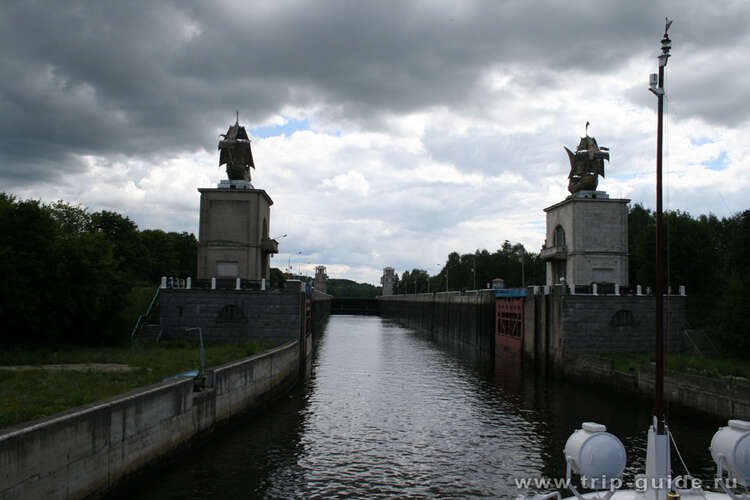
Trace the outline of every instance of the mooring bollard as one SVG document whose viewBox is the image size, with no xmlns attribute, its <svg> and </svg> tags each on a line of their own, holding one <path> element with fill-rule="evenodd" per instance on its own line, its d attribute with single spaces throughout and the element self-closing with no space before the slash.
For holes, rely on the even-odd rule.
<svg viewBox="0 0 750 500">
<path fill-rule="evenodd" d="M 217 278 L 213 277 L 211 279 L 211 290 L 215 290 L 216 288 L 216 279 Z"/>
<path fill-rule="evenodd" d="M 236 290 L 240 290 L 241 288 L 241 278 L 237 277 L 236 280 L 236 284 L 235 288 Z"/>
</svg>

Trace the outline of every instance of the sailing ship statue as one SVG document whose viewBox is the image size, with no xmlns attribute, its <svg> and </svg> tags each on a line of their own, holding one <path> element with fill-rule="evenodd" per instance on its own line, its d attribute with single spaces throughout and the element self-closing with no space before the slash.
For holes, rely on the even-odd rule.
<svg viewBox="0 0 750 500">
<path fill-rule="evenodd" d="M 659 73 L 650 76 L 650 91 L 658 97 L 657 155 L 656 182 L 656 223 L 657 253 L 655 289 L 656 311 L 655 388 L 653 421 L 648 430 L 646 467 L 645 474 L 637 475 L 630 489 L 621 488 L 627 459 L 625 449 L 618 437 L 606 432 L 606 426 L 587 421 L 569 437 L 563 451 L 566 462 L 566 486 L 574 495 L 567 500 L 600 499 L 631 500 L 698 499 L 710 500 L 717 499 L 750 500 L 748 489 L 750 485 L 750 422 L 730 419 L 728 426 L 720 428 L 713 437 L 709 449 L 717 467 L 713 488 L 717 491 L 704 490 L 701 483 L 688 475 L 673 477 L 670 459 L 670 444 L 671 436 L 665 415 L 664 392 L 663 274 L 662 209 L 662 154 L 664 71 L 670 56 L 671 41 L 667 33 L 672 22 L 667 20 L 661 44 L 662 53 L 659 57 Z M 586 153 L 580 145 L 575 155 L 568 150 L 571 161 L 571 187 L 591 186 L 592 169 L 573 182 L 573 176 L 579 161 L 584 162 L 600 161 L 603 170 L 604 153 L 596 154 L 601 150 L 588 135 L 581 141 Z M 537 500 L 563 498 L 558 491 L 519 499 Z M 582 486 L 595 491 L 581 494 L 571 480 L 574 473 L 580 476 Z M 744 495 L 739 492 L 739 487 L 744 488 Z"/>
<path fill-rule="evenodd" d="M 603 147 L 600 148 L 594 138 L 588 135 L 589 122 L 586 122 L 586 136 L 581 139 L 575 153 L 566 147 L 564 148 L 568 155 L 571 167 L 569 178 L 568 190 L 574 197 L 578 192 L 585 191 L 595 191 L 598 185 L 598 175 L 604 176 L 604 159 L 609 160 L 609 148 Z"/>
<path fill-rule="evenodd" d="M 230 126 L 226 134 L 221 135 L 222 139 L 218 142 L 218 150 L 220 151 L 219 166 L 226 165 L 227 176 L 230 181 L 245 181 L 249 183 L 251 181 L 250 168 L 255 168 L 251 148 L 250 140 L 244 127 L 239 125 L 237 112 L 236 123 Z"/>
</svg>

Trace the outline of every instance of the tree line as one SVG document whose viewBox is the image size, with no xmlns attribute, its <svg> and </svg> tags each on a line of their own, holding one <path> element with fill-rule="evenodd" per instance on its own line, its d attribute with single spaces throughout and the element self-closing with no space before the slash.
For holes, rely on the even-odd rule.
<svg viewBox="0 0 750 500">
<path fill-rule="evenodd" d="M 0 193 L 0 320 L 2 324 L 0 343 L 54 346 L 61 344 L 110 344 L 125 340 L 133 323 L 154 292 L 161 275 L 195 276 L 197 261 L 197 240 L 193 234 L 140 229 L 128 217 L 109 211 L 90 212 L 82 207 L 60 201 L 48 204 L 35 200 L 18 200 L 12 195 Z"/>
<path fill-rule="evenodd" d="M 326 292 L 335 297 L 362 298 L 373 298 L 381 294 L 381 288 L 368 283 L 358 283 L 352 280 L 346 279 L 338 279 L 332 278 L 327 280 L 326 285 Z"/>
<path fill-rule="evenodd" d="M 398 294 L 480 289 L 491 286 L 491 281 L 496 278 L 504 278 L 507 287 L 518 287 L 531 284 L 543 284 L 545 280 L 545 263 L 534 253 L 528 252 L 521 243 L 511 244 L 507 239 L 499 249 L 491 253 L 487 250 L 478 250 L 473 253 L 461 254 L 452 251 L 449 255 L 446 262 L 437 274 L 430 276 L 427 270 L 419 268 L 404 271 L 394 284 L 394 293 Z"/>
</svg>

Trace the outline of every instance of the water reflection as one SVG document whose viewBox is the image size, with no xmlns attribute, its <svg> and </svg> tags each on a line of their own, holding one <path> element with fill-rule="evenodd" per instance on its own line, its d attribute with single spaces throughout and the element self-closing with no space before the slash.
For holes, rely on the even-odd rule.
<svg viewBox="0 0 750 500">
<path fill-rule="evenodd" d="M 211 437 L 209 442 L 129 484 L 117 495 L 155 498 L 335 497 L 340 496 L 375 497 L 513 497 L 518 493 L 514 480 L 527 477 L 563 477 L 562 449 L 569 434 L 585 420 L 604 422 L 625 444 L 629 457 L 629 474 L 643 466 L 645 451 L 645 430 L 649 421 L 650 403 L 591 386 L 584 387 L 523 371 L 518 364 L 497 363 L 494 370 L 437 346 L 434 342 L 387 320 L 372 316 L 332 316 L 318 343 L 311 378 L 292 395 L 274 404 L 264 415 L 248 415 L 245 422 Z M 683 455 L 694 464 L 693 474 L 712 476 L 707 448 L 717 423 L 696 421 L 681 414 L 671 418 L 675 435 L 685 438 Z"/>
</svg>

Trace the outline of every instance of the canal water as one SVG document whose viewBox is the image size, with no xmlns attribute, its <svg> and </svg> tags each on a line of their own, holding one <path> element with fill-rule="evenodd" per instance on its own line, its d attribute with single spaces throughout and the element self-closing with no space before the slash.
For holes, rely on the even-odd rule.
<svg viewBox="0 0 750 500">
<path fill-rule="evenodd" d="M 508 363 L 486 364 L 441 347 L 425 337 L 378 316 L 334 316 L 318 341 L 311 378 L 290 395 L 270 406 L 263 415 L 250 415 L 212 435 L 206 442 L 122 485 L 112 498 L 181 499 L 352 497 L 479 497 L 512 498 L 521 493 L 540 489 L 533 486 L 518 488 L 518 481 L 565 477 L 562 449 L 569 434 L 585 420 L 603 423 L 624 442 L 628 455 L 627 481 L 643 469 L 651 402 L 592 386 L 576 384 L 527 371 Z M 713 477 L 713 468 L 707 447 L 720 422 L 684 412 L 670 411 L 670 424 L 691 474 L 704 480 Z M 673 454 L 673 466 L 678 474 L 685 473 Z"/>
</svg>

